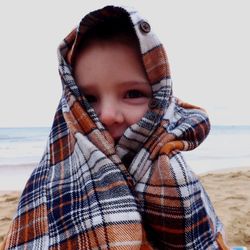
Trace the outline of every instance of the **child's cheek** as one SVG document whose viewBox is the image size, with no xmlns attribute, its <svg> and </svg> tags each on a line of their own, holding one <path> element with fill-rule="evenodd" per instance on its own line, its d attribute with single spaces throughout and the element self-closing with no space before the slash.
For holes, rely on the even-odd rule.
<svg viewBox="0 0 250 250">
<path fill-rule="evenodd" d="M 140 120 L 141 120 L 143 116 L 144 116 L 148 109 L 148 103 L 144 103 L 143 105 L 138 106 L 136 105 L 127 109 L 125 112 L 125 116 L 128 124 L 131 125 L 136 123 Z"/>
</svg>

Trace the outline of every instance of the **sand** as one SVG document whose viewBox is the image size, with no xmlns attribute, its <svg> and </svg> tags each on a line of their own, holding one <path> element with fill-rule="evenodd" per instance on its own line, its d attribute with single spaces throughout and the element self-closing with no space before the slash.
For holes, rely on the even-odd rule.
<svg viewBox="0 0 250 250">
<path fill-rule="evenodd" d="M 240 168 L 213 172 L 201 175 L 201 180 L 209 195 L 213 203 L 217 213 L 224 225 L 229 246 L 241 245 L 246 246 L 250 249 L 250 167 L 248 168 Z M 14 215 L 19 198 L 20 192 L 0 191 L 0 244 L 7 231 L 10 223 L 13 215 Z"/>
<path fill-rule="evenodd" d="M 11 221 L 14 214 L 15 214 L 19 197 L 20 192 L 13 192 L 15 191 L 10 192 L 4 191 L 0 191 L 0 247 L 3 240 L 4 236 L 7 232 Z"/>
<path fill-rule="evenodd" d="M 211 173 L 206 174 L 201 176 L 201 180 L 211 199 L 217 213 L 219 217 L 224 224 L 228 242 L 229 246 L 242 245 L 248 247 L 250 250 L 250 168 L 240 168 L 235 169 L 231 169 L 226 171 L 219 171 Z"/>
</svg>

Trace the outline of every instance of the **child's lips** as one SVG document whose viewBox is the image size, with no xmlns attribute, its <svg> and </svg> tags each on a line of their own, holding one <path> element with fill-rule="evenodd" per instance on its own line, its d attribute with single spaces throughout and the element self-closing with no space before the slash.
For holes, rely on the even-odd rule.
<svg viewBox="0 0 250 250">
<path fill-rule="evenodd" d="M 114 139 L 116 145 L 124 133 L 126 129 L 124 128 L 111 128 L 113 129 L 108 129 L 109 132 L 113 139 Z"/>
<path fill-rule="evenodd" d="M 119 140 L 121 137 L 122 136 L 112 136 L 115 142 L 115 144 L 117 144 Z"/>
<path fill-rule="evenodd" d="M 120 139 L 122 135 L 123 134 L 119 135 L 121 134 L 114 134 L 110 133 L 115 142 L 116 145 Z"/>
<path fill-rule="evenodd" d="M 114 138 L 115 146 L 117 144 L 120 138 Z"/>
</svg>

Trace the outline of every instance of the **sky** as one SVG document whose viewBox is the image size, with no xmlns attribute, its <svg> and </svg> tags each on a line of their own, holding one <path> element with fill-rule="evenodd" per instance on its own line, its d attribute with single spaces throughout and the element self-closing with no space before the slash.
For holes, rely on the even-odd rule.
<svg viewBox="0 0 250 250">
<path fill-rule="evenodd" d="M 20 1 L 0 1 L 0 28 L 1 32 L 0 49 L 0 67 L 1 71 L 0 86 L 0 127 L 15 127 L 50 126 L 62 93 L 61 82 L 58 74 L 57 55 L 57 47 L 62 40 L 78 23 L 84 15 L 91 11 L 106 5 L 124 5 L 133 6 L 150 22 L 152 29 L 158 36 L 164 45 L 168 55 L 172 74 L 174 95 L 185 101 L 202 107 L 206 109 L 213 125 L 250 125 L 249 94 L 250 72 L 249 68 L 250 54 L 250 45 L 249 26 L 250 20 L 248 0 L 195 0 L 121 1 L 85 1 L 47 0 L 41 1 L 24 0 Z"/>
</svg>

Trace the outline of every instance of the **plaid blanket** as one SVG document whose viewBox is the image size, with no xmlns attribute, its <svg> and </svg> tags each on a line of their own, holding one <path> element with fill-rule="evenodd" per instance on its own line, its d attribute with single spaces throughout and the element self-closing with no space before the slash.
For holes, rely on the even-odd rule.
<svg viewBox="0 0 250 250">
<path fill-rule="evenodd" d="M 191 170 L 182 156 L 181 151 L 191 150 L 197 147 L 207 136 L 210 127 L 208 118 L 204 110 L 180 101 L 172 95 L 172 84 L 167 56 L 162 45 L 147 22 L 134 10 L 118 7 L 108 6 L 84 16 L 77 28 L 66 37 L 59 47 L 59 70 L 63 86 L 63 94 L 59 104 L 44 155 L 28 181 L 20 199 L 17 212 L 4 243 L 4 249 L 118 249 L 219 249 L 226 249 L 222 235 L 222 225 L 217 217 L 209 199 L 198 178 Z M 80 38 L 84 37 L 85 32 L 99 22 L 112 15 L 127 15 L 131 21 L 139 40 L 142 58 L 152 89 L 153 97 L 146 114 L 139 122 L 129 127 L 116 146 L 88 102 L 80 93 L 73 76 L 70 61 Z M 124 163 L 129 162 L 127 167 Z"/>
</svg>

